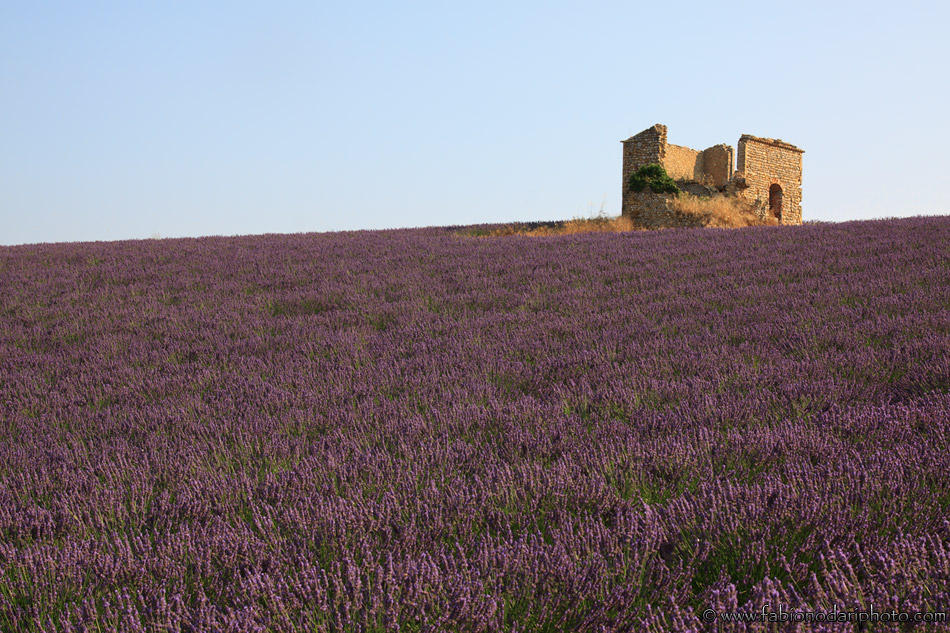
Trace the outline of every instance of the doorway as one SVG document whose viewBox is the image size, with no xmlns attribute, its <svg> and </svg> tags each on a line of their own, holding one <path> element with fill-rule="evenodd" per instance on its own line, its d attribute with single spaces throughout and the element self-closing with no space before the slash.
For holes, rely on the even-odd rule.
<svg viewBox="0 0 950 633">
<path fill-rule="evenodd" d="M 774 217 L 781 223 L 781 216 L 783 197 L 782 187 L 778 184 L 772 184 L 769 189 L 769 208 L 770 214 Z"/>
</svg>

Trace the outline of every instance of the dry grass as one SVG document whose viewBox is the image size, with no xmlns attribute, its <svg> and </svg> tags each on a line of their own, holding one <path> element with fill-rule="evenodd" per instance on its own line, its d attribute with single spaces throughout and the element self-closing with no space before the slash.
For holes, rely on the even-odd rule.
<svg viewBox="0 0 950 633">
<path fill-rule="evenodd" d="M 623 232 L 639 230 L 628 217 L 615 217 L 598 216 L 590 219 L 574 219 L 569 221 L 545 224 L 534 227 L 514 224 L 490 231 L 487 235 L 492 237 L 513 235 L 546 236 L 565 235 L 598 232 Z"/>
<path fill-rule="evenodd" d="M 682 195 L 675 199 L 672 206 L 678 212 L 703 218 L 704 226 L 716 228 L 736 228 L 779 224 L 774 217 L 760 218 L 749 203 L 736 197 L 728 196 L 698 197 L 690 195 Z M 578 218 L 568 221 L 527 224 L 515 223 L 483 232 L 479 231 L 469 234 L 481 237 L 496 237 L 517 235 L 538 236 L 550 236 L 602 232 L 624 232 L 649 230 L 636 226 L 630 218 L 622 217 L 608 217 L 602 214 L 591 218 Z"/>
<path fill-rule="evenodd" d="M 703 197 L 687 196 L 680 196 L 673 203 L 673 208 L 682 213 L 699 216 L 706 218 L 705 226 L 716 228 L 736 228 L 767 225 L 778 225 L 777 219 L 768 215 L 765 219 L 760 218 L 749 203 L 736 197 L 726 196 Z"/>
</svg>

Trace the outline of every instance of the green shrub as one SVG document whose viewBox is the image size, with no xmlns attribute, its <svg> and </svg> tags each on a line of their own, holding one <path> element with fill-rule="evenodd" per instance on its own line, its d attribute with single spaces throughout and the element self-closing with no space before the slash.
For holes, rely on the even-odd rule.
<svg viewBox="0 0 950 633">
<path fill-rule="evenodd" d="M 666 193 L 679 194 L 680 190 L 674 181 L 670 177 L 665 170 L 662 165 L 653 163 L 642 166 L 635 173 L 631 175 L 629 182 L 629 189 L 635 192 L 642 192 L 647 186 L 655 193 Z"/>
</svg>

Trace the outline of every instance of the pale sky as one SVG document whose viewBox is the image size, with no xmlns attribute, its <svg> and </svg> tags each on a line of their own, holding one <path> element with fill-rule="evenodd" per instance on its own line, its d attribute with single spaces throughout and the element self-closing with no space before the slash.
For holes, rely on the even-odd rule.
<svg viewBox="0 0 950 633">
<path fill-rule="evenodd" d="M 621 140 L 658 122 L 669 126 L 669 142 L 701 149 L 719 143 L 735 144 L 742 133 L 783 139 L 804 149 L 803 215 L 806 221 L 950 214 L 944 183 L 950 162 L 950 128 L 945 113 L 950 101 L 950 11 L 946 2 L 760 2 L 732 5 L 716 2 L 323 2 L 58 2 L 0 1 L 0 244 L 347 230 L 558 219 L 620 213 Z"/>
</svg>

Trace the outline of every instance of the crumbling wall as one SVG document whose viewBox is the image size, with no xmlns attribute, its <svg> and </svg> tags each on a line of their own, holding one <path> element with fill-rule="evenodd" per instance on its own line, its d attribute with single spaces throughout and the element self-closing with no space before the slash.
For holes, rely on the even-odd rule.
<svg viewBox="0 0 950 633">
<path fill-rule="evenodd" d="M 781 211 L 778 216 L 780 224 L 802 224 L 801 202 L 802 168 L 802 150 L 779 139 L 761 138 L 743 134 L 738 143 L 738 155 L 737 176 L 744 178 L 748 187 L 741 194 L 765 213 L 771 213 L 769 205 L 771 187 L 776 184 L 781 190 Z"/>
<path fill-rule="evenodd" d="M 667 143 L 667 127 L 661 124 L 657 124 L 623 141 L 623 162 L 622 181 L 624 185 L 624 195 L 631 175 L 641 166 L 652 163 L 661 164 L 673 180 L 684 180 L 700 182 L 710 182 L 716 186 L 724 186 L 732 176 L 733 154 L 732 146 L 718 145 L 702 151 Z"/>
<path fill-rule="evenodd" d="M 661 162 L 667 144 L 666 140 L 667 130 L 666 126 L 657 124 L 645 130 L 623 142 L 623 159 L 622 174 L 623 192 L 622 199 L 626 199 L 630 177 L 639 167 L 648 164 Z"/>
<path fill-rule="evenodd" d="M 670 177 L 676 180 L 690 180 L 701 181 L 703 177 L 703 152 L 686 147 L 671 144 L 667 144 L 665 154 L 662 158 L 662 164 Z"/>
<path fill-rule="evenodd" d="M 728 183 L 732 176 L 733 172 L 733 148 L 725 144 L 721 144 L 705 149 L 702 153 L 703 171 L 706 178 L 716 187 L 723 187 Z"/>
</svg>

